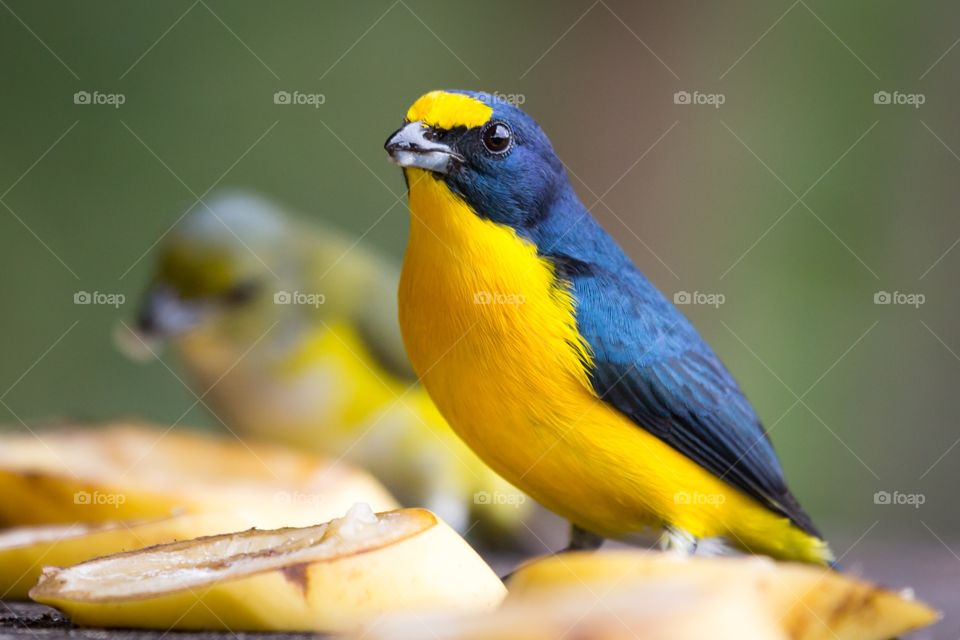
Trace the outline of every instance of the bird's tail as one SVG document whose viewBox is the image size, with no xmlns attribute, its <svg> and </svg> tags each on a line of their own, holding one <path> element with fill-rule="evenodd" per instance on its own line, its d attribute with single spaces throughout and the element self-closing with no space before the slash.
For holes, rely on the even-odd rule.
<svg viewBox="0 0 960 640">
<path fill-rule="evenodd" d="M 729 541 L 742 550 L 747 552 L 767 555 L 779 560 L 807 563 L 832 568 L 837 568 L 834 556 L 827 542 L 820 537 L 798 527 L 788 519 L 768 512 L 761 518 L 749 522 L 749 526 L 742 526 L 748 523 L 740 520 L 741 526 L 728 537 Z"/>
<path fill-rule="evenodd" d="M 759 546 L 764 547 L 759 550 L 777 559 L 791 561 L 803 562 L 822 566 L 837 569 L 838 565 L 830 548 L 826 541 L 785 522 L 785 530 L 780 535 L 768 538 Z"/>
</svg>

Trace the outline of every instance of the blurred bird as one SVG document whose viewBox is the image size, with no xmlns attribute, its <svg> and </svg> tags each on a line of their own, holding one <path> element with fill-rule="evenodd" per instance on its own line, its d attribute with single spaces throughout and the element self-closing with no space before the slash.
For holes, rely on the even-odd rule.
<svg viewBox="0 0 960 640">
<path fill-rule="evenodd" d="M 405 353 L 396 320 L 397 267 L 333 230 L 290 218 L 268 201 L 247 193 L 228 193 L 192 209 L 166 238 L 140 311 L 137 333 L 141 339 L 169 338 L 189 372 L 195 391 L 227 426 L 243 435 L 265 438 L 342 457 L 375 473 L 404 504 L 427 506 L 461 532 L 471 526 L 472 514 L 492 534 L 515 530 L 526 511 L 524 496 L 501 480 L 453 434 L 414 375 Z"/>
<path fill-rule="evenodd" d="M 436 90 L 421 97 L 408 109 L 404 125 L 384 145 L 392 160 L 404 169 L 412 217 L 399 291 L 401 330 L 414 367 L 451 427 L 502 476 L 572 523 L 569 549 L 596 549 L 606 537 L 628 540 L 646 530 L 661 530 L 664 546 L 692 553 L 701 538 L 718 538 L 743 551 L 820 564 L 832 561 L 829 548 L 785 483 L 781 467 L 759 419 L 724 366 L 684 316 L 655 289 L 579 201 L 546 135 L 528 114 L 488 93 Z"/>
</svg>

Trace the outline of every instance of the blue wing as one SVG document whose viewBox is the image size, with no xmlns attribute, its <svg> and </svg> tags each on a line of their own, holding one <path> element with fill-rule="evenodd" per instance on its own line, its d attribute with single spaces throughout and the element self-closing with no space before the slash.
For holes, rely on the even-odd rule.
<svg viewBox="0 0 960 640">
<path fill-rule="evenodd" d="M 706 469 L 793 522 L 808 533 L 820 537 L 812 521 L 787 488 L 778 459 L 760 421 L 729 372 L 688 321 L 626 258 L 600 264 L 561 255 L 549 255 L 557 267 L 558 276 L 570 282 L 577 302 L 577 326 L 593 354 L 591 381 L 597 395 L 636 423 Z M 592 254 L 610 256 L 610 247 L 606 251 Z"/>
</svg>

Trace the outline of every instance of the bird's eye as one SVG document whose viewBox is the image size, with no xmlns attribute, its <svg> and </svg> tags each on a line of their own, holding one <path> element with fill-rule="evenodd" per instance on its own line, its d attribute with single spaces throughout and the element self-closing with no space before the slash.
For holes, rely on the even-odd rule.
<svg viewBox="0 0 960 640">
<path fill-rule="evenodd" d="M 482 141 L 486 149 L 490 152 L 498 155 L 503 154 L 509 150 L 512 144 L 513 136 L 511 129 L 505 123 L 499 122 L 495 122 L 487 125 L 483 130 L 481 134 Z"/>
<path fill-rule="evenodd" d="M 257 292 L 259 287 L 258 283 L 252 280 L 246 280 L 237 284 L 225 292 L 223 298 L 224 302 L 231 306 L 239 306 L 251 300 Z"/>
</svg>

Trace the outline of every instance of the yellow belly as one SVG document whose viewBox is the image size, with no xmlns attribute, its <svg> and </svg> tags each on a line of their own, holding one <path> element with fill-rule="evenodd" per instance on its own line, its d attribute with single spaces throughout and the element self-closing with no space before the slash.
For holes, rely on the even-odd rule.
<svg viewBox="0 0 960 640">
<path fill-rule="evenodd" d="M 438 180 L 417 170 L 409 170 L 411 233 L 400 283 L 400 319 L 407 350 L 428 391 L 452 427 L 482 459 L 508 480 L 554 511 L 581 526 L 612 538 L 670 524 L 698 536 L 725 536 L 744 547 L 790 558 L 812 554 L 806 535 L 641 428 L 593 394 L 583 362 L 590 358 L 576 329 L 573 302 L 568 291 L 556 288 L 552 265 L 538 257 L 534 245 L 519 238 L 512 229 L 479 218 Z"/>
</svg>

